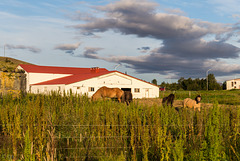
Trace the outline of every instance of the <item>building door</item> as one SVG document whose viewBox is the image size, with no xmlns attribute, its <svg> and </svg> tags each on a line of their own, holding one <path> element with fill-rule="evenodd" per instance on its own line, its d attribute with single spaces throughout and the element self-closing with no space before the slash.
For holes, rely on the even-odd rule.
<svg viewBox="0 0 240 161">
<path fill-rule="evenodd" d="M 148 98 L 149 98 L 149 89 L 145 89 L 145 97 Z"/>
<path fill-rule="evenodd" d="M 121 88 L 121 90 L 126 91 L 130 91 L 131 93 L 131 88 Z"/>
</svg>

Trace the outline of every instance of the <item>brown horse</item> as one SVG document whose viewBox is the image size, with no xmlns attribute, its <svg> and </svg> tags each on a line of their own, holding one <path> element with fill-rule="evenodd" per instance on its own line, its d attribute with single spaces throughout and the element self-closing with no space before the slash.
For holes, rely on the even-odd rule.
<svg viewBox="0 0 240 161">
<path fill-rule="evenodd" d="M 201 98 L 201 96 L 199 95 L 197 96 L 196 96 L 195 100 L 193 100 L 189 98 L 184 99 L 183 104 L 184 109 L 186 107 L 193 108 L 195 109 L 193 110 L 198 109 L 198 111 L 200 111 L 201 103 L 200 104 Z"/>
<path fill-rule="evenodd" d="M 133 98 L 132 100 L 133 97 L 131 91 L 124 91 L 124 94 L 122 96 L 122 102 L 126 102 L 127 106 L 128 105 L 132 102 Z"/>
<path fill-rule="evenodd" d="M 95 101 L 101 98 L 105 99 L 106 97 L 109 98 L 113 98 L 117 97 L 118 101 L 121 102 L 121 97 L 123 96 L 124 92 L 124 91 L 118 88 L 109 88 L 105 86 L 104 86 L 100 88 L 93 94 L 92 99 L 94 101 Z"/>
<path fill-rule="evenodd" d="M 175 96 L 174 94 L 172 94 L 168 95 L 168 96 L 163 98 L 162 100 L 162 104 L 164 108 L 165 106 L 166 101 L 167 103 L 167 107 L 170 103 L 172 108 L 173 104 L 173 103 Z"/>
</svg>

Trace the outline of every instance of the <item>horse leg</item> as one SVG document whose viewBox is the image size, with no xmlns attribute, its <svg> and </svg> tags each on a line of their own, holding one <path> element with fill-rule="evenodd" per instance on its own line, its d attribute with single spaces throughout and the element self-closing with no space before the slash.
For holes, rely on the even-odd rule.
<svg viewBox="0 0 240 161">
<path fill-rule="evenodd" d="M 162 103 L 163 107 L 165 107 L 165 102 Z"/>
<path fill-rule="evenodd" d="M 167 101 L 167 106 L 170 106 L 168 105 L 172 102 L 170 102 L 170 98 L 168 98 Z"/>
<path fill-rule="evenodd" d="M 122 103 L 121 102 L 121 97 L 118 97 L 118 102 Z"/>
<path fill-rule="evenodd" d="M 162 100 L 162 104 L 164 108 L 166 103 L 167 97 L 164 97 Z"/>
</svg>

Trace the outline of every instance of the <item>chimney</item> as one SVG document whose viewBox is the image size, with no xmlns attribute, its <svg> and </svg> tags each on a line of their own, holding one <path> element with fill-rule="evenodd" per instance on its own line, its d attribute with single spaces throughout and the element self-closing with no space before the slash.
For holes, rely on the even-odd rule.
<svg viewBox="0 0 240 161">
<path fill-rule="evenodd" d="M 99 71 L 99 67 L 91 67 L 90 69 L 91 73 L 98 73 Z"/>
</svg>

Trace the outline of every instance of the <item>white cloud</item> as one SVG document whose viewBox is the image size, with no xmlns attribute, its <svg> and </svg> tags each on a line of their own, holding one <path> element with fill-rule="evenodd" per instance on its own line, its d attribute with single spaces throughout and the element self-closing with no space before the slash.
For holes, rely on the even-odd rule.
<svg viewBox="0 0 240 161">
<path fill-rule="evenodd" d="M 12 49 L 19 49 L 28 50 L 34 53 L 38 53 L 41 52 L 41 49 L 37 48 L 33 46 L 18 45 L 16 45 L 6 44 L 5 46 L 6 48 L 11 50 Z"/>
</svg>

